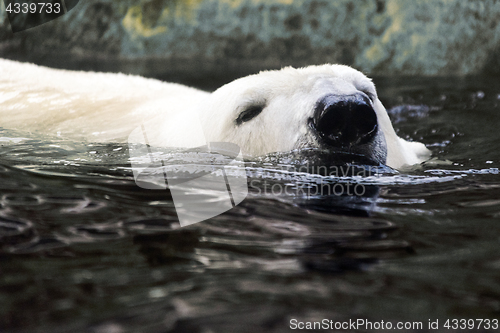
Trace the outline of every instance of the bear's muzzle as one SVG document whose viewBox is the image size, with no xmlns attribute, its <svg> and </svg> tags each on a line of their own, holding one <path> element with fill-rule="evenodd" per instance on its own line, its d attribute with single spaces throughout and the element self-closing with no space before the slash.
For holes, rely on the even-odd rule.
<svg viewBox="0 0 500 333">
<path fill-rule="evenodd" d="M 350 152 L 356 151 L 355 146 L 364 145 L 370 143 L 376 135 L 378 130 L 377 116 L 370 100 L 363 92 L 351 95 L 328 95 L 322 98 L 316 105 L 313 116 L 311 119 L 311 125 L 322 143 L 341 151 Z"/>
</svg>

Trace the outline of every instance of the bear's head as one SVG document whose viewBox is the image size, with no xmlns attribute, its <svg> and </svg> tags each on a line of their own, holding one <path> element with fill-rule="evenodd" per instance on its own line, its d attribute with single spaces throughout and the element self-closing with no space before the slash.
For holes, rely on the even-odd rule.
<svg viewBox="0 0 500 333">
<path fill-rule="evenodd" d="M 220 88 L 211 94 L 199 114 L 207 141 L 231 142 L 237 144 L 245 155 L 260 156 L 275 152 L 284 152 L 306 148 L 317 148 L 331 153 L 360 159 L 371 164 L 385 164 L 397 168 L 405 164 L 414 164 L 422 160 L 421 155 L 427 155 L 427 150 L 422 144 L 407 142 L 397 137 L 386 111 L 378 99 L 374 84 L 362 73 L 347 66 L 339 65 L 322 65 L 296 69 L 289 67 L 276 71 L 267 71 L 238 79 Z"/>
</svg>

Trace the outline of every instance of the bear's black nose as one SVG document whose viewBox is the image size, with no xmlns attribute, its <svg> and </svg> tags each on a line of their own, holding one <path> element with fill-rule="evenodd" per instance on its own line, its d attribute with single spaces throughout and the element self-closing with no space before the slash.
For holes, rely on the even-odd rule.
<svg viewBox="0 0 500 333">
<path fill-rule="evenodd" d="M 349 149 L 354 146 L 367 143 L 374 138 L 378 130 L 377 117 L 371 102 L 367 96 L 363 94 L 355 94 L 342 96 L 334 95 L 328 95 L 323 98 L 317 103 L 314 115 L 312 119 L 312 125 L 323 142 L 331 146 Z"/>
</svg>

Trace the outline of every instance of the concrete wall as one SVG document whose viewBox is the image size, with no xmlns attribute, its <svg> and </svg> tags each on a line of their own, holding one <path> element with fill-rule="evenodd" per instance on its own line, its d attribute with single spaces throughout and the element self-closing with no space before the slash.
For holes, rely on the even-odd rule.
<svg viewBox="0 0 500 333">
<path fill-rule="evenodd" d="M 330 62 L 351 65 L 371 75 L 448 75 L 487 74 L 500 75 L 500 1 L 490 0 L 466 1 L 462 0 L 237 0 L 81 0 L 75 8 L 60 18 L 35 28 L 13 34 L 2 5 L 0 16 L 0 56 L 21 59 L 59 67 L 123 71 L 158 77 L 175 73 L 190 73 L 194 76 L 231 73 L 237 76 L 263 69 L 292 65 L 297 66 Z"/>
</svg>

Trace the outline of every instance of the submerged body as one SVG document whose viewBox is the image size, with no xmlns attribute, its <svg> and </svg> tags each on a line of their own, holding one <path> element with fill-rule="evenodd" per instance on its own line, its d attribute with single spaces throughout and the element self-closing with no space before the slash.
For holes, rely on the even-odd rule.
<svg viewBox="0 0 500 333">
<path fill-rule="evenodd" d="M 288 67 L 278 71 L 268 71 L 238 79 L 210 93 L 181 85 L 130 75 L 59 70 L 6 60 L 0 60 L 0 126 L 38 134 L 53 135 L 74 140 L 83 140 L 93 142 L 125 142 L 133 130 L 141 126 L 148 129 L 148 142 L 154 146 L 192 148 L 211 142 L 230 142 L 238 145 L 245 156 L 258 156 L 304 148 L 317 148 L 328 151 L 364 156 L 376 164 L 380 163 L 395 168 L 419 163 L 429 156 L 429 152 L 422 143 L 409 142 L 397 137 L 386 111 L 378 99 L 373 83 L 361 73 L 347 66 L 337 65 L 312 66 L 298 69 Z"/>
</svg>

